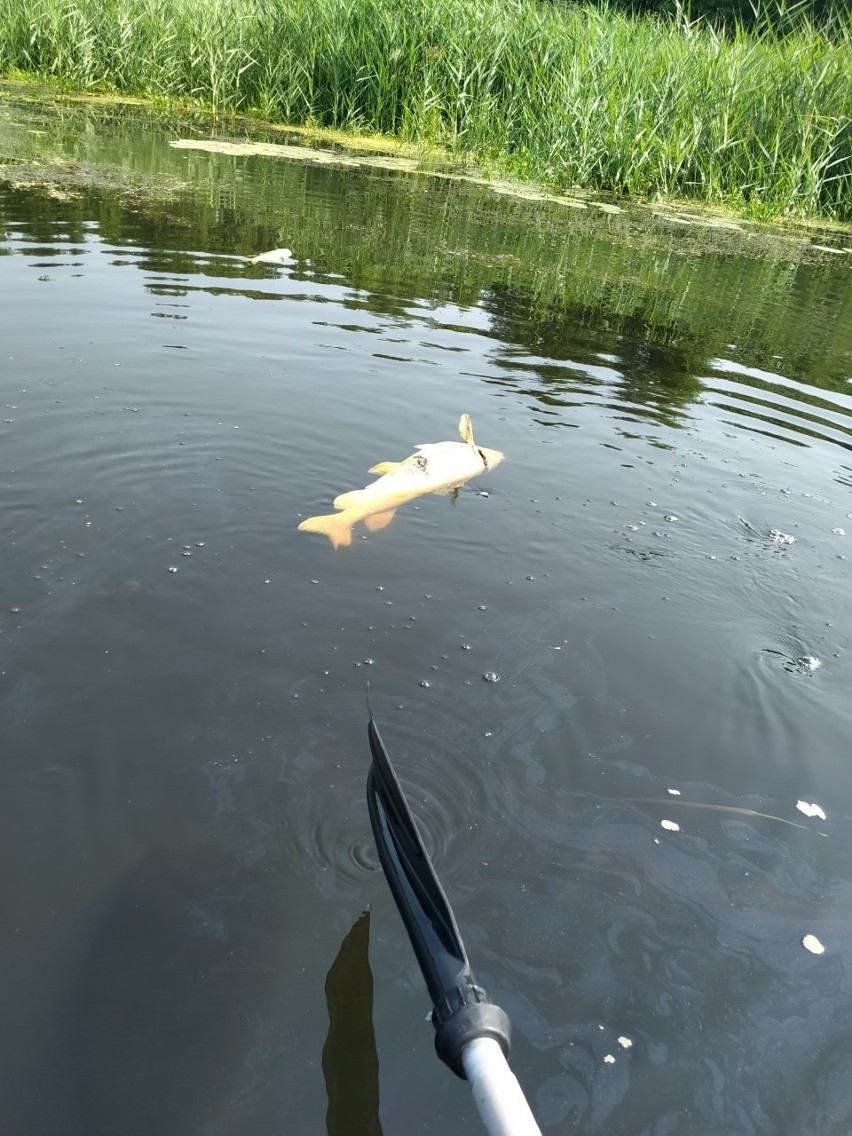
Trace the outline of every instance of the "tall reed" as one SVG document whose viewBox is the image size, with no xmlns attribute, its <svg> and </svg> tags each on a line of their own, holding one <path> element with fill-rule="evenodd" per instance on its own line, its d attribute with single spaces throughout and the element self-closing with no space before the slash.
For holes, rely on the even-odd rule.
<svg viewBox="0 0 852 1136">
<path fill-rule="evenodd" d="M 176 99 L 191 98 L 216 109 L 258 113 L 268 119 L 392 134 L 407 140 L 438 143 L 500 170 L 563 187 L 582 187 L 630 195 L 693 198 L 737 207 L 753 214 L 852 219 L 852 25 L 839 18 L 828 30 L 800 18 L 788 34 L 776 34 L 769 24 L 724 35 L 703 24 L 630 17 L 602 7 L 551 5 L 534 0 L 0 0 L 0 73 L 15 70 L 54 77 L 84 90 L 106 89 Z"/>
</svg>

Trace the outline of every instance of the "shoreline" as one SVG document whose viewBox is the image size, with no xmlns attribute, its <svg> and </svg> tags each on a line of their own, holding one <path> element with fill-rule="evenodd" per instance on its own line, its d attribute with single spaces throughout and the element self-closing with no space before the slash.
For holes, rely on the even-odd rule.
<svg viewBox="0 0 852 1136">
<path fill-rule="evenodd" d="M 544 183 L 483 171 L 471 157 L 455 155 L 435 144 L 417 144 L 393 137 L 316 126 L 265 121 L 253 114 L 217 111 L 198 102 L 148 98 L 115 91 L 86 92 L 70 89 L 65 82 L 36 76 L 0 76 L 0 92 L 37 104 L 127 108 L 166 118 L 185 116 L 219 131 L 229 127 L 246 137 L 226 142 L 218 139 L 174 139 L 171 146 L 240 155 L 259 154 L 290 156 L 331 164 L 369 166 L 466 183 L 493 193 L 535 203 L 548 203 L 570 209 L 590 210 L 612 214 L 630 213 L 661 218 L 670 224 L 728 230 L 744 233 L 764 232 L 782 238 L 811 241 L 821 235 L 827 240 L 848 240 L 848 246 L 841 248 L 812 243 L 814 249 L 840 255 L 852 253 L 852 222 L 800 217 L 753 218 L 729 206 L 687 198 L 668 197 L 658 199 L 619 197 L 579 188 L 567 194 L 554 191 Z M 258 132 L 303 139 L 311 154 L 299 153 L 303 148 L 282 141 L 280 145 L 252 141 L 249 136 Z M 16 164 L 0 155 L 0 179 L 5 165 Z"/>
</svg>

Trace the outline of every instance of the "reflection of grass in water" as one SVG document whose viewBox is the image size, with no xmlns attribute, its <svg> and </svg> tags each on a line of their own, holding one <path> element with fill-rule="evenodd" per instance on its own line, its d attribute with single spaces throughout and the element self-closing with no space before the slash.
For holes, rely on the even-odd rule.
<svg viewBox="0 0 852 1136">
<path fill-rule="evenodd" d="M 521 346 L 530 358 L 507 358 L 505 386 L 526 388 L 536 401 L 555 410 L 583 399 L 607 350 L 618 356 L 620 377 L 606 379 L 614 399 L 640 407 L 655 420 L 677 426 L 696 398 L 717 398 L 705 380 L 715 358 L 731 358 L 731 342 L 739 363 L 774 369 L 809 386 L 791 391 L 767 377 L 748 379 L 771 403 L 780 392 L 810 406 L 820 424 L 843 410 L 812 388 L 847 392 L 849 330 L 852 326 L 852 291 L 846 286 L 847 258 L 811 253 L 808 242 L 760 226 L 749 232 L 677 225 L 629 210 L 615 217 L 488 193 L 468 182 L 375 170 L 351 172 L 259 157 L 234 158 L 169 148 L 166 138 L 188 133 L 186 121 L 112 108 L 13 103 L 13 116 L 28 138 L 27 161 L 55 162 L 51 177 L 65 173 L 86 196 L 63 207 L 63 220 L 85 239 L 84 221 L 95 217 L 107 242 L 143 244 L 164 272 L 178 264 L 177 247 L 246 256 L 277 245 L 294 248 L 296 278 L 334 281 L 352 290 L 346 303 L 394 319 L 411 320 L 414 300 L 424 321 L 452 319 L 444 305 L 481 309 L 496 340 Z M 118 186 L 155 177 L 153 193 L 135 201 L 133 214 L 117 209 L 108 191 L 110 162 L 115 166 Z M 262 278 L 276 270 L 218 258 L 212 270 L 217 277 Z M 104 164 L 104 178 L 74 182 L 72 170 L 86 170 L 98 161 Z M 186 190 L 179 199 L 162 191 L 179 178 Z M 21 199 L 16 207 L 40 216 L 40 205 Z M 0 161 L 9 131 L 0 122 Z M 48 135 L 25 133 L 36 122 Z M 200 131 L 209 135 L 209 122 L 198 120 Z M 174 226 L 191 227 L 175 239 Z"/>
<path fill-rule="evenodd" d="M 701 25 L 632 18 L 598 8 L 508 0 L 110 0 L 0 0 L 0 67 L 55 76 L 84 89 L 109 88 L 173 99 L 192 98 L 221 110 L 252 111 L 271 119 L 375 132 L 446 145 L 501 169 L 563 187 L 578 185 L 632 195 L 657 194 L 729 203 L 761 216 L 784 213 L 852 219 L 852 84 L 847 63 L 852 37 L 839 17 L 828 37 L 801 18 L 790 35 L 738 31 L 726 38 Z"/>
</svg>

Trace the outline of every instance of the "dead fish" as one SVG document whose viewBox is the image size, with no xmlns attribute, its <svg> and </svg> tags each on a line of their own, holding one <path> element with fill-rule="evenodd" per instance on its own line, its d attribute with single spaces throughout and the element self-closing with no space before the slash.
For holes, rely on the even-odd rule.
<svg viewBox="0 0 852 1136">
<path fill-rule="evenodd" d="M 290 249 L 286 248 L 280 248 L 261 253 L 249 259 L 249 263 L 253 264 L 258 263 L 264 263 L 281 264 L 288 263 L 292 258 L 292 253 Z"/>
<path fill-rule="evenodd" d="M 400 462 L 387 461 L 376 464 L 368 472 L 383 475 L 362 489 L 341 494 L 332 502 L 338 513 L 307 518 L 298 527 L 299 531 L 321 533 L 329 538 L 334 548 L 351 545 L 353 525 L 363 520 L 368 531 L 376 531 L 387 526 L 400 506 L 423 495 L 452 492 L 483 471 L 494 469 L 505 456 L 499 451 L 478 446 L 474 440 L 470 415 L 462 414 L 459 424 L 460 442 L 447 441 L 416 446 L 416 452 Z"/>
</svg>

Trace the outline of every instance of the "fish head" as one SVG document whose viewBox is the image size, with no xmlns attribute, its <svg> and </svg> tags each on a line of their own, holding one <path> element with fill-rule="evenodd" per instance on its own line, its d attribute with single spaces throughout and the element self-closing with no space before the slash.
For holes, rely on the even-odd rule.
<svg viewBox="0 0 852 1136">
<path fill-rule="evenodd" d="M 482 447 L 476 447 L 479 455 L 483 461 L 486 470 L 493 470 L 504 458 L 504 454 L 498 450 Z"/>
</svg>

